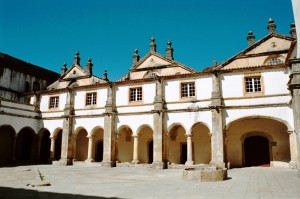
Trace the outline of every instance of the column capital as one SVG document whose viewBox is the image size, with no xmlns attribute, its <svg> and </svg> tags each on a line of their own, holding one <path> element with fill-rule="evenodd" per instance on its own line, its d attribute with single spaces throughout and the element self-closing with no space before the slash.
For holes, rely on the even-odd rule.
<svg viewBox="0 0 300 199">
<path fill-rule="evenodd" d="M 138 138 L 140 136 L 138 135 L 132 135 L 133 138 Z"/>
<path fill-rule="evenodd" d="M 295 133 L 295 134 L 297 133 L 293 130 L 287 130 L 288 135 L 291 135 Z"/>
<path fill-rule="evenodd" d="M 190 134 L 186 134 L 184 135 L 188 138 L 193 136 L 193 134 L 189 133 Z"/>
<path fill-rule="evenodd" d="M 87 135 L 86 137 L 89 139 L 93 139 L 94 137 L 94 135 Z"/>
<path fill-rule="evenodd" d="M 53 135 L 49 137 L 51 140 L 55 140 L 57 137 L 58 136 L 53 136 Z"/>
</svg>

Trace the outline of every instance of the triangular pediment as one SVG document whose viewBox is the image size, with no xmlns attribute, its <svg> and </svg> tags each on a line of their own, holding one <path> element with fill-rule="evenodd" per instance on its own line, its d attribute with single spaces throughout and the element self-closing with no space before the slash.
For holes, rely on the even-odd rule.
<svg viewBox="0 0 300 199">
<path fill-rule="evenodd" d="M 170 65 L 173 63 L 170 61 L 168 61 L 161 58 L 156 55 L 151 55 L 149 56 L 135 67 L 133 68 L 137 69 L 150 68 L 155 68 L 168 65 Z"/>
<path fill-rule="evenodd" d="M 67 80 L 70 79 L 75 79 L 88 76 L 89 74 L 81 67 L 77 65 L 73 65 L 70 69 L 68 69 L 64 75 L 63 75 L 61 79 Z"/>
<path fill-rule="evenodd" d="M 289 49 L 291 42 L 291 40 L 289 40 L 282 38 L 274 36 L 272 37 L 271 37 L 261 43 L 254 48 L 249 51 L 250 52 L 244 53 L 247 55 L 263 53 L 268 52 L 277 51 L 281 51 Z"/>
</svg>

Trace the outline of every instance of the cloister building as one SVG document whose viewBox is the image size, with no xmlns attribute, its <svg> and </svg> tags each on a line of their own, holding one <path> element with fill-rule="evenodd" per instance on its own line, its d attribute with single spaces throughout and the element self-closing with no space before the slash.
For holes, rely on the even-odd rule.
<svg viewBox="0 0 300 199">
<path fill-rule="evenodd" d="M 297 48 L 295 24 L 291 25 L 291 35 L 277 34 L 275 21 L 270 19 L 268 23 L 268 34 L 256 42 L 254 33 L 249 32 L 247 37 L 248 47 L 219 65 L 215 60 L 213 65 L 201 71 L 197 71 L 174 60 L 173 50 L 171 41 L 167 42 L 166 55 L 157 54 L 155 39 L 151 38 L 149 52 L 141 59 L 136 49 L 132 57 L 133 63 L 128 73 L 115 82 L 109 81 L 106 70 L 102 78 L 93 75 L 93 66 L 91 58 L 82 67 L 79 53 L 77 52 L 70 67 L 64 64 L 61 70 L 61 75 L 44 89 L 40 89 L 33 92 L 22 92 L 22 100 L 18 101 L 1 97 L 0 102 L 0 162 L 8 162 L 14 160 L 48 162 L 61 165 L 80 164 L 93 164 L 106 167 L 119 166 L 141 166 L 157 168 L 178 168 L 210 164 L 220 167 L 239 167 L 265 165 L 265 166 L 297 168 L 297 156 L 298 154 L 295 121 L 300 119 L 294 115 L 299 114 L 294 97 L 295 89 L 299 89 L 299 74 L 292 69 Z M 6 76 L 2 73 L 1 80 Z"/>
</svg>

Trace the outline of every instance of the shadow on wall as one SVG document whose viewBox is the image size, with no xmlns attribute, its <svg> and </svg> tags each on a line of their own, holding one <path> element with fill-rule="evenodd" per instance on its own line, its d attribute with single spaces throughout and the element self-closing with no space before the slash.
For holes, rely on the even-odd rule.
<svg viewBox="0 0 300 199">
<path fill-rule="evenodd" d="M 73 198 L 80 199 L 108 199 L 108 197 L 97 196 L 88 196 L 71 194 L 61 193 L 57 193 L 43 192 L 35 190 L 17 189 L 12 188 L 0 187 L 0 198 L 3 199 L 8 199 L 27 198 L 33 199 L 38 198 L 49 198 L 49 199 L 53 198 L 75 199 Z M 113 197 L 109 197 L 111 199 L 117 199 L 119 198 Z"/>
</svg>

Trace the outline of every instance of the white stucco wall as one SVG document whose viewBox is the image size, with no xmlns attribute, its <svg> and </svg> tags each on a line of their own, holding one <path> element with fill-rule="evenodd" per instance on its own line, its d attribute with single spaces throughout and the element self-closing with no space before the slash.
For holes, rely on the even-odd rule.
<svg viewBox="0 0 300 199">
<path fill-rule="evenodd" d="M 67 98 L 67 93 L 57 93 L 59 94 L 46 95 L 42 95 L 41 98 L 40 109 L 43 113 L 44 112 L 55 110 L 63 110 L 65 107 L 66 102 Z M 54 97 L 52 96 L 59 96 L 59 105 L 58 109 L 49 109 L 49 107 L 50 97 Z"/>
<path fill-rule="evenodd" d="M 85 102 L 86 104 L 86 94 L 89 93 L 96 92 L 97 94 L 97 105 L 93 106 L 96 107 L 105 107 L 105 104 L 107 100 L 107 88 L 96 88 L 98 89 L 88 90 L 76 91 L 75 95 L 74 106 L 75 109 L 80 109 L 87 108 Z"/>
<path fill-rule="evenodd" d="M 138 128 L 144 125 L 149 125 L 153 130 L 153 115 L 144 114 L 142 115 L 127 115 L 117 116 L 116 118 L 117 128 L 118 130 L 121 126 L 125 125 L 130 127 L 134 135 L 135 133 L 136 135 Z"/>
<path fill-rule="evenodd" d="M 92 118 L 75 118 L 74 121 L 74 131 L 75 133 L 78 128 L 83 128 L 87 131 L 90 136 L 92 132 L 92 131 L 95 127 L 99 127 L 104 128 L 104 117 L 94 117 Z"/>
</svg>

